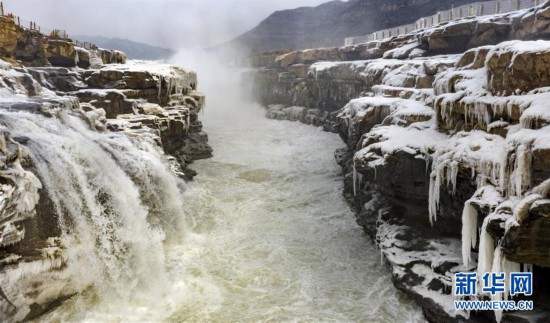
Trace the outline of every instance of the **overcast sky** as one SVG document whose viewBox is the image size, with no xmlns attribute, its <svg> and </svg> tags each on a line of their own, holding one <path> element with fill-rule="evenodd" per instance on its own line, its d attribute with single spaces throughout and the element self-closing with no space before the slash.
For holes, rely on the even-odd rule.
<svg viewBox="0 0 550 323">
<path fill-rule="evenodd" d="M 274 11 L 305 6 L 315 6 L 329 0 L 2 0 L 6 11 L 11 12 L 28 20 L 32 20 L 45 27 L 63 29 L 70 35 L 80 34 L 127 38 L 133 40 L 175 49 L 191 46 L 207 46 L 217 44 L 230 39 L 252 28 Z"/>
</svg>

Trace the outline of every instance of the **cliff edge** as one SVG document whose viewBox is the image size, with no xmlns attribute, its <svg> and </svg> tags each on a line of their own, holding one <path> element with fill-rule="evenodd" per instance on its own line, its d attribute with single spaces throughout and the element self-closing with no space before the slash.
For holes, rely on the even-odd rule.
<svg viewBox="0 0 550 323">
<path fill-rule="evenodd" d="M 193 160 L 210 157 L 212 152 L 198 116 L 205 103 L 205 96 L 197 91 L 197 77 L 195 73 L 178 66 L 139 61 L 127 61 L 124 52 L 103 49 L 86 49 L 75 46 L 70 40 L 45 37 L 37 31 L 22 29 L 6 16 L 0 19 L 0 321 L 20 321 L 36 317 L 73 295 L 100 283 L 106 289 L 130 290 L 128 298 L 136 286 L 154 285 L 156 275 L 163 272 L 162 241 L 184 231 L 183 212 L 180 195 L 185 185 L 196 173 L 187 167 Z"/>
</svg>

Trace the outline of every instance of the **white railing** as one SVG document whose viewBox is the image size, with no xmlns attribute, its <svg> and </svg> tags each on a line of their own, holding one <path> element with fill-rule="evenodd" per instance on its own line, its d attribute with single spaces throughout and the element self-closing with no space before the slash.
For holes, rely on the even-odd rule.
<svg viewBox="0 0 550 323">
<path fill-rule="evenodd" d="M 530 8 L 541 4 L 544 0 L 498 0 L 494 1 L 487 1 L 477 2 L 453 8 L 445 11 L 441 11 L 434 15 L 418 19 L 415 23 L 410 24 L 378 31 L 367 35 L 345 38 L 345 46 L 349 46 L 406 34 L 412 31 L 422 29 L 447 22 L 453 20 L 467 17 L 488 15 L 505 13 Z"/>
</svg>

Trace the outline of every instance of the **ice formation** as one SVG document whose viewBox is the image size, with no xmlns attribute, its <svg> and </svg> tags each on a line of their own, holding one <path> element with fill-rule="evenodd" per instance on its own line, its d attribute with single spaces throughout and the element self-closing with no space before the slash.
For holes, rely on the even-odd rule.
<svg viewBox="0 0 550 323">
<path fill-rule="evenodd" d="M 485 273 L 491 271 L 494 257 L 494 251 L 495 247 L 494 240 L 486 230 L 488 225 L 490 221 L 494 218 L 493 215 L 489 215 L 484 219 L 483 224 L 480 231 L 480 236 L 479 249 L 477 271 L 479 280 Z"/>
<path fill-rule="evenodd" d="M 456 189 L 456 182 L 459 169 L 471 169 L 473 177 L 476 177 L 478 188 L 490 184 L 498 186 L 501 171 L 503 156 L 505 156 L 504 141 L 502 137 L 485 133 L 481 131 L 474 131 L 470 132 L 461 132 L 452 137 L 433 154 L 432 172 L 430 178 L 429 203 L 429 216 L 432 223 L 437 219 L 437 212 L 439 207 L 440 189 L 444 183 L 451 188 L 453 194 Z"/>
<path fill-rule="evenodd" d="M 118 71 L 141 72 L 150 73 L 154 80 L 156 81 L 158 89 L 158 97 L 161 98 L 163 94 L 163 89 L 166 89 L 166 98 L 170 99 L 172 95 L 189 94 L 184 91 L 189 88 L 195 88 L 197 84 L 197 77 L 195 72 L 189 71 L 177 66 L 147 61 L 141 61 L 135 60 L 133 61 L 129 61 L 125 64 L 110 64 L 101 69 L 105 71 Z"/>
<path fill-rule="evenodd" d="M 39 191 L 43 186 L 36 176 L 32 173 L 23 169 L 21 162 L 24 154 L 19 144 L 12 139 L 9 134 L 4 133 L 0 135 L 2 137 L 0 150 L 6 155 L 3 165 L 3 170 L 0 171 L 0 176 L 7 183 L 0 185 L 0 246 L 10 245 L 21 241 L 24 237 L 25 229 L 19 227 L 19 222 L 24 220 L 33 216 L 39 199 Z M 15 151 L 10 152 L 6 143 L 8 142 L 15 146 Z M 11 157 L 12 161 L 8 161 Z"/>
<path fill-rule="evenodd" d="M 478 212 L 472 204 L 470 200 L 465 203 L 462 216 L 462 255 L 464 267 L 468 267 L 472 261 L 471 254 L 471 249 L 476 247 L 477 239 L 477 226 Z"/>
</svg>

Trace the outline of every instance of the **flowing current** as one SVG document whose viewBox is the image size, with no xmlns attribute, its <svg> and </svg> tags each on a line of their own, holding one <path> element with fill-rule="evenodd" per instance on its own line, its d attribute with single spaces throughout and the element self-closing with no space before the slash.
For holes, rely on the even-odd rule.
<svg viewBox="0 0 550 323">
<path fill-rule="evenodd" d="M 205 236 L 202 246 L 174 246 L 169 253 L 171 272 L 184 274 L 187 269 L 199 273 L 208 281 L 208 300 L 193 303 L 177 311 L 170 319 L 176 321 L 194 320 L 231 321 L 260 321 L 415 322 L 423 320 L 419 311 L 394 288 L 385 267 L 381 266 L 379 253 L 355 222 L 354 216 L 341 195 L 343 185 L 340 171 L 331 153 L 343 144 L 336 135 L 323 132 L 319 129 L 297 123 L 268 120 L 263 117 L 265 110 L 251 107 L 248 116 L 237 121 L 226 115 L 208 119 L 208 130 L 215 153 L 214 159 L 197 163 L 198 177 L 186 195 L 187 218 L 194 219 L 194 230 Z"/>
<path fill-rule="evenodd" d="M 84 233 L 81 239 L 90 257 L 73 258 L 75 279 L 96 280 L 95 286 L 68 300 L 47 315 L 40 317 L 40 321 L 229 322 L 242 321 L 418 322 L 424 319 L 415 304 L 393 287 L 388 270 L 381 262 L 379 252 L 354 221 L 354 216 L 341 195 L 343 185 L 339 167 L 335 163 L 332 152 L 343 144 L 337 136 L 313 127 L 291 122 L 266 119 L 262 108 L 241 98 L 238 79 L 233 73 L 223 74 L 220 70 L 195 68 L 206 82 L 201 87 L 206 93 L 209 104 L 203 119 L 215 156 L 210 159 L 195 162 L 192 166 L 199 174 L 181 194 L 182 183 L 171 178 L 155 150 L 147 142 L 135 143 L 118 136 L 91 134 L 74 117 L 64 116 L 64 125 L 44 126 L 35 121 L 32 126 L 40 129 L 31 140 L 38 140 L 42 146 L 58 147 L 51 149 L 36 148 L 33 160 L 60 160 L 61 164 L 44 163 L 44 169 L 38 171 L 47 187 L 58 185 L 70 177 L 75 180 L 62 186 L 50 197 L 56 205 L 77 208 L 67 212 L 86 215 L 95 221 L 75 218 L 76 231 Z M 71 202 L 77 193 L 113 199 L 112 211 L 101 209 L 100 203 L 91 197 L 78 203 Z M 106 174 L 98 184 L 92 181 L 94 172 Z M 63 164 L 62 173 L 54 168 Z M 49 174 L 58 174 L 56 178 L 48 178 Z"/>
</svg>

